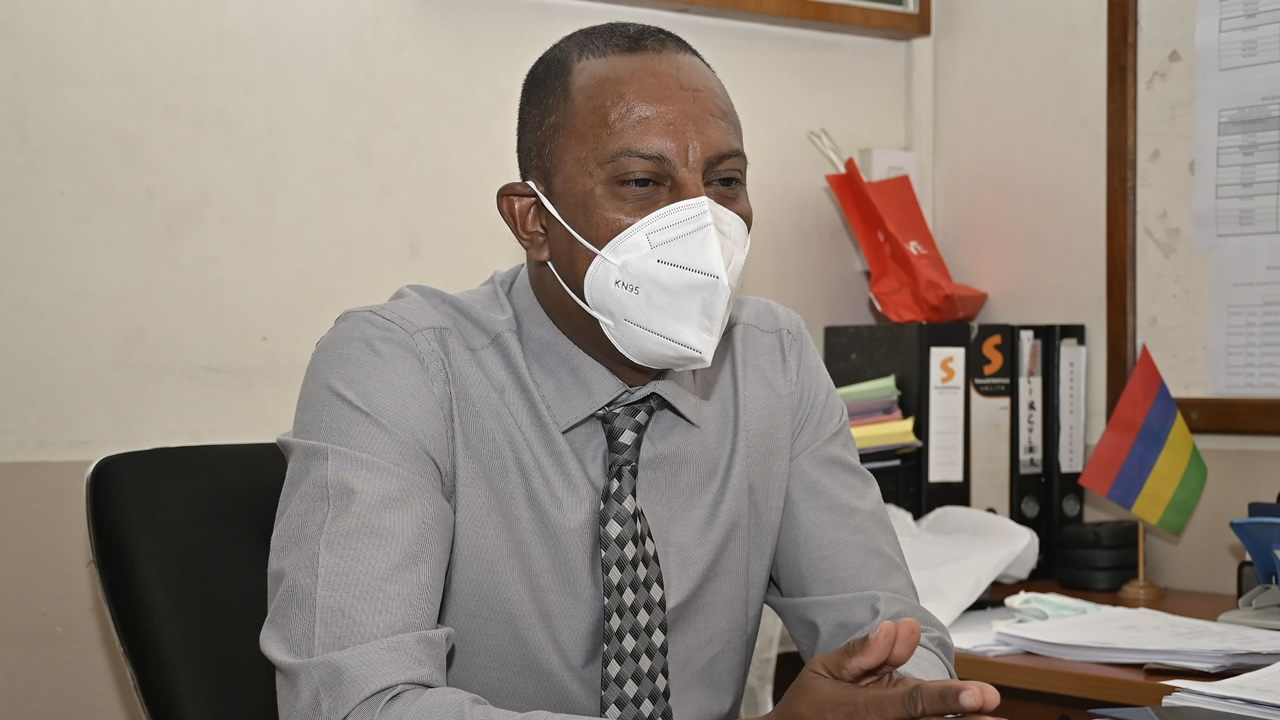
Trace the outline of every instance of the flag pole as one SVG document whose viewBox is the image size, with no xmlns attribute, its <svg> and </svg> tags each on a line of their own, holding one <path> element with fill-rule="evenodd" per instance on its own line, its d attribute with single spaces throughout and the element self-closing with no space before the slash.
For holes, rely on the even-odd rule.
<svg viewBox="0 0 1280 720">
<path fill-rule="evenodd" d="M 1146 522 L 1139 518 L 1138 523 L 1138 577 L 1130 581 L 1123 586 L 1119 593 L 1122 599 L 1136 602 L 1141 605 L 1146 602 L 1162 599 L 1165 594 L 1165 589 L 1146 578 L 1146 550 L 1145 546 Z"/>
</svg>

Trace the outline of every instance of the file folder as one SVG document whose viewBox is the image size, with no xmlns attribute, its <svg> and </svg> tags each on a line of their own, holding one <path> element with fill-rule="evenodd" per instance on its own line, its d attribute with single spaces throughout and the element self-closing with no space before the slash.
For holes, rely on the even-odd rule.
<svg viewBox="0 0 1280 720">
<path fill-rule="evenodd" d="M 924 444 L 915 454 L 913 468 L 905 462 L 897 468 L 897 481 L 915 484 L 914 492 L 903 492 L 901 496 L 914 499 L 914 506 L 902 506 L 918 517 L 941 505 L 969 505 L 967 454 L 968 408 L 965 371 L 970 335 L 969 325 L 961 323 L 933 324 L 906 324 L 838 326 L 824 328 L 824 360 L 837 387 L 896 374 L 902 414 L 915 419 L 915 434 Z"/>
<path fill-rule="evenodd" d="M 895 505 L 918 515 L 918 510 L 921 506 L 920 489 L 919 452 L 902 453 L 895 450 L 862 456 L 861 461 L 876 480 L 885 503 Z"/>
<path fill-rule="evenodd" d="M 1013 332 L 1016 375 L 1013 385 L 1014 432 L 1015 438 L 1011 452 L 1011 482 L 1010 515 L 1011 519 L 1034 530 L 1038 535 L 1041 556 L 1033 573 L 1032 578 L 1052 577 L 1052 572 L 1044 561 L 1045 553 L 1052 540 L 1047 507 L 1050 503 L 1045 469 L 1044 426 L 1044 370 L 1043 353 L 1047 332 L 1043 326 L 1015 326 Z"/>
<path fill-rule="evenodd" d="M 1083 493 L 1078 482 L 1085 458 L 1084 438 L 1086 378 L 1087 361 L 1084 325 L 1026 325 L 1012 328 L 1016 346 L 1017 376 L 1014 384 L 1015 436 L 1014 472 L 1011 478 L 1011 518 L 1034 529 L 1040 538 L 1041 556 L 1033 577 L 1054 577 L 1057 567 L 1058 538 L 1064 528 L 1083 521 Z"/>
<path fill-rule="evenodd" d="M 1048 500 L 1049 541 L 1041 559 L 1047 570 L 1056 570 L 1059 538 L 1064 528 L 1083 522 L 1084 496 L 1078 481 L 1085 462 L 1085 416 L 1086 360 L 1085 327 L 1081 325 L 1052 325 L 1044 327 L 1046 340 L 1044 358 L 1045 410 L 1044 437 L 1046 484 Z"/>
</svg>

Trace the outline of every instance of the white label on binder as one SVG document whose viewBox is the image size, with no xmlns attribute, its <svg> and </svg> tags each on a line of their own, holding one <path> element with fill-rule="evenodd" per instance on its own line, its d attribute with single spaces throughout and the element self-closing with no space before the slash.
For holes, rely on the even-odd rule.
<svg viewBox="0 0 1280 720">
<path fill-rule="evenodd" d="M 1019 390 L 1019 471 L 1023 476 L 1043 473 L 1043 425 L 1041 344 L 1030 330 L 1019 330 L 1019 370 L 1018 374 Z"/>
<path fill-rule="evenodd" d="M 984 357 L 971 356 L 977 363 L 969 390 L 969 447 L 970 505 L 975 508 L 991 510 L 1005 517 L 1010 517 L 1010 483 L 1012 428 L 1012 389 L 1016 371 L 1007 361 L 1013 354 L 1014 348 L 1002 346 L 1004 334 L 993 333 L 985 336 L 979 349 Z"/>
<path fill-rule="evenodd" d="M 965 412 L 965 394 L 966 386 L 965 361 L 966 347 L 930 347 L 927 454 L 927 481 L 931 483 L 963 482 L 964 478 Z"/>
<path fill-rule="evenodd" d="M 1059 384 L 1058 388 L 1059 408 L 1058 412 L 1059 426 L 1058 451 L 1060 471 L 1064 473 L 1081 473 L 1084 465 L 1084 446 L 1086 347 L 1079 344 L 1075 338 L 1062 340 L 1059 350 Z"/>
<path fill-rule="evenodd" d="M 1011 430 L 1011 399 L 1008 395 L 989 397 L 973 392 L 971 396 L 970 416 L 971 506 L 982 509 L 990 509 L 1005 517 L 1009 517 L 1010 440 Z"/>
</svg>

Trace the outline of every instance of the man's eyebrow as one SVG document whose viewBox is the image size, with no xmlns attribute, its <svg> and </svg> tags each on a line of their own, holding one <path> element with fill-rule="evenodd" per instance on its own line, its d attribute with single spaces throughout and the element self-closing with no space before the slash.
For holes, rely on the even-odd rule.
<svg viewBox="0 0 1280 720">
<path fill-rule="evenodd" d="M 674 162 L 664 154 L 644 151 L 636 148 L 625 148 L 616 152 L 600 163 L 601 167 L 607 165 L 626 159 L 637 159 L 642 160 L 671 169 L 675 166 Z"/>
<path fill-rule="evenodd" d="M 645 161 L 671 169 L 675 168 L 675 163 L 667 156 L 661 153 L 650 152 L 634 148 L 625 148 L 616 152 L 600 163 L 601 167 L 626 159 L 637 159 Z M 745 162 L 747 157 L 744 151 L 740 149 L 735 149 L 720 153 L 708 159 L 704 167 L 709 170 L 732 160 L 740 159 Z"/>
<path fill-rule="evenodd" d="M 720 153 L 710 158 L 705 165 L 705 169 L 709 170 L 714 168 L 731 160 L 741 159 L 746 165 L 747 157 L 744 151 L 739 149 L 732 150 Z"/>
</svg>

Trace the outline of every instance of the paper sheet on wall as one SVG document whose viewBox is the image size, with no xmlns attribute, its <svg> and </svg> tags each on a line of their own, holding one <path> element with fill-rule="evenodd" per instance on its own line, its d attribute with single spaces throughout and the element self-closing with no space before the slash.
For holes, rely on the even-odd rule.
<svg viewBox="0 0 1280 720">
<path fill-rule="evenodd" d="M 927 481 L 933 483 L 963 482 L 964 468 L 966 380 L 965 363 L 966 347 L 930 347 L 930 358 L 927 443 Z"/>
<path fill-rule="evenodd" d="M 1196 57 L 1196 107 L 1194 223 L 1197 248 L 1210 251 L 1211 280 L 1206 347 L 1207 385 L 1213 395 L 1265 397 L 1280 397 L 1280 0 L 1197 0 Z"/>
<path fill-rule="evenodd" d="M 1197 247 L 1211 250 L 1241 238 L 1265 238 L 1273 242 L 1280 241 L 1280 0 L 1198 0 L 1196 43 L 1197 60 L 1194 217 Z"/>
<path fill-rule="evenodd" d="M 1206 355 L 1210 389 L 1213 395 L 1230 396 L 1280 397 L 1280 244 L 1257 239 L 1236 242 L 1216 249 L 1211 258 L 1210 312 L 1206 346 Z"/>
</svg>

